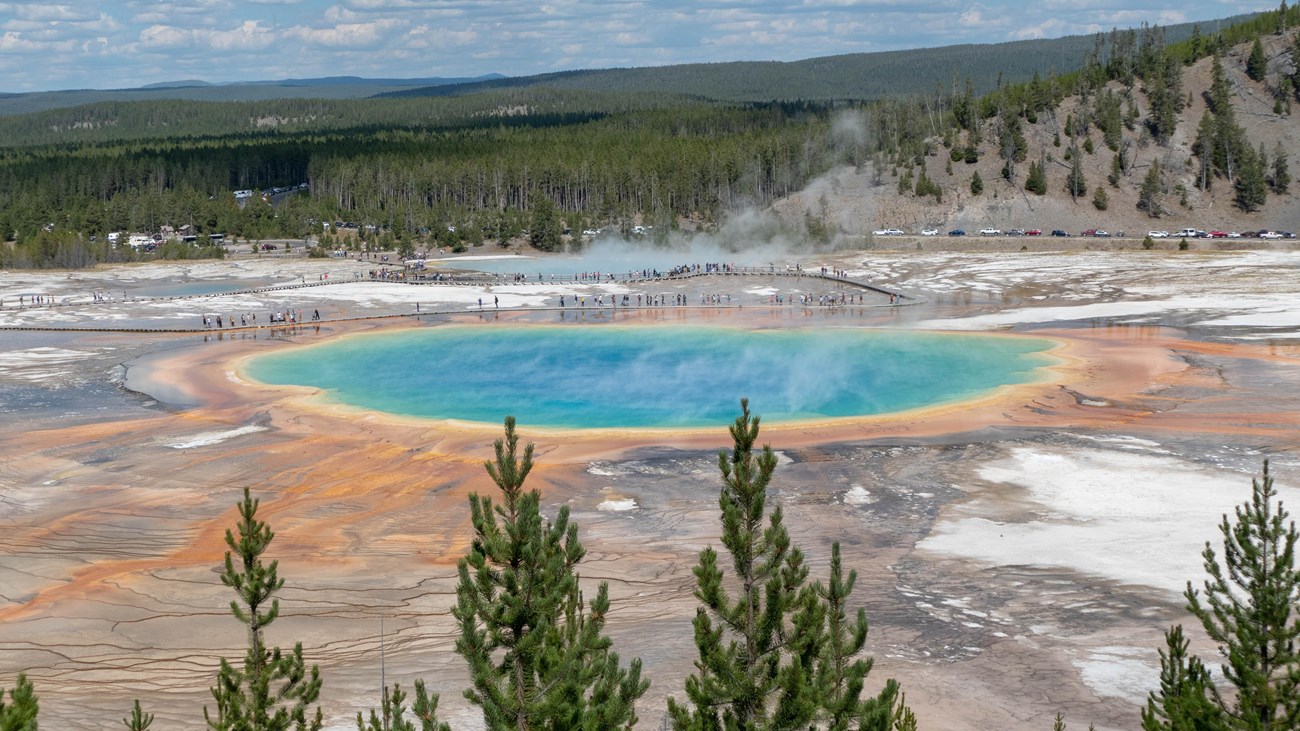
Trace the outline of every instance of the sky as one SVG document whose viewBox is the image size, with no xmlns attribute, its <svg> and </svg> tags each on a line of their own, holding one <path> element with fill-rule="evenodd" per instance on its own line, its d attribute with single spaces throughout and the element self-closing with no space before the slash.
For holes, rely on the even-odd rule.
<svg viewBox="0 0 1300 731">
<path fill-rule="evenodd" d="M 196 79 L 215 82 L 349 75 L 392 78 L 477 76 L 492 73 L 521 76 L 562 70 L 744 60 L 795 60 L 826 55 L 1061 36 L 1135 26 L 1144 21 L 1163 25 L 1213 19 L 1277 6 L 1270 0 L 898 0 L 545 0 L 83 0 L 35 2 L 0 0 L 0 91 L 13 92 L 79 88 L 127 88 L 158 82 Z"/>
</svg>

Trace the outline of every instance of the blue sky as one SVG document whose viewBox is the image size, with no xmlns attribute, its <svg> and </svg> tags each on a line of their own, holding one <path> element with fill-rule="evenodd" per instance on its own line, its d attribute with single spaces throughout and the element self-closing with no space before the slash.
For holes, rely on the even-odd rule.
<svg viewBox="0 0 1300 731">
<path fill-rule="evenodd" d="M 1144 21 L 1162 24 L 1211 19 L 1277 6 L 1277 2 L 1253 0 L 987 0 L 983 3 L 954 0 L 795 0 L 784 1 L 674 0 L 249 0 L 87 0 L 34 2 L 0 1 L 0 92 L 77 88 L 122 88 L 169 80 L 200 79 L 215 82 L 340 75 L 382 77 L 475 76 L 492 72 L 523 75 L 569 69 L 740 60 L 792 60 L 834 54 L 1067 35 L 1136 25 Z"/>
</svg>

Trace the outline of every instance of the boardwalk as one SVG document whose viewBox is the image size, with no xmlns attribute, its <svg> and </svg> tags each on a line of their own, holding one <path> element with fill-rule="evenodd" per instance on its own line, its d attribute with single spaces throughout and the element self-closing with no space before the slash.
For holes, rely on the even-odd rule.
<svg viewBox="0 0 1300 731">
<path fill-rule="evenodd" d="M 172 301 L 200 301 L 232 296 L 344 286 L 378 282 L 419 287 L 500 287 L 550 285 L 563 286 L 585 286 L 618 283 L 631 286 L 678 282 L 707 277 L 771 277 L 821 281 L 841 289 L 852 288 L 888 297 L 890 306 L 914 305 L 923 301 L 919 297 L 851 277 L 793 266 L 771 266 L 693 265 L 666 271 L 647 269 L 640 272 L 612 273 L 595 272 L 577 273 L 572 276 L 505 274 L 445 270 L 418 272 L 382 268 L 344 278 L 275 285 L 211 293 L 150 297 L 97 298 L 91 297 L 49 297 L 47 302 L 0 307 L 10 311 L 46 310 L 70 307 L 87 307 Z M 327 323 L 474 313 L 482 311 L 566 311 L 564 307 L 543 306 L 422 309 L 418 304 L 413 312 L 325 318 L 319 320 L 285 321 L 221 327 L 174 327 L 66 325 L 0 326 L 0 330 L 33 331 L 188 333 L 256 331 L 307 327 Z M 800 306 L 793 303 L 654 303 L 648 295 L 645 304 L 619 306 L 613 295 L 609 304 L 582 306 L 586 310 L 671 308 L 678 309 L 720 309 L 763 306 L 781 307 Z M 880 307 L 882 302 L 840 304 L 836 306 Z"/>
</svg>

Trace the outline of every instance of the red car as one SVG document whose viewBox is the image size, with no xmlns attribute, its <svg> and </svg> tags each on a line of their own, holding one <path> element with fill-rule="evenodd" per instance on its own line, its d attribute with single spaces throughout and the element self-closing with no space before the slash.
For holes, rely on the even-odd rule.
<svg viewBox="0 0 1300 731">
<path fill-rule="evenodd" d="M 1039 229 L 1030 229 L 1025 231 L 1025 236 L 1040 236 L 1043 232 Z"/>
<path fill-rule="evenodd" d="M 1228 238 L 1228 233 L 1223 231 L 1217 230 L 1213 230 L 1207 235 L 1211 238 Z"/>
<path fill-rule="evenodd" d="M 1082 232 L 1080 236 L 1090 237 L 1095 236 L 1097 232 L 1097 229 L 1088 229 Z"/>
</svg>

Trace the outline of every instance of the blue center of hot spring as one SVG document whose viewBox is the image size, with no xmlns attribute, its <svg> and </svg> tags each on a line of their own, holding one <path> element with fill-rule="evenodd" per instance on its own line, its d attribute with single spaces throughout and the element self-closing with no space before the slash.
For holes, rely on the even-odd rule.
<svg viewBox="0 0 1300 731">
<path fill-rule="evenodd" d="M 1038 338 L 853 329 L 750 330 L 714 327 L 504 326 L 437 328 L 347 337 L 313 346 L 285 350 L 252 359 L 246 373 L 266 384 L 311 386 L 325 390 L 334 402 L 407 416 L 499 423 L 505 415 L 514 415 L 523 426 L 568 428 L 704 427 L 725 425 L 736 417 L 740 397 L 749 397 L 752 410 L 771 422 L 877 415 L 980 397 L 1001 386 L 1038 380 L 1038 369 L 1056 361 L 1046 353 L 1055 344 Z"/>
</svg>

